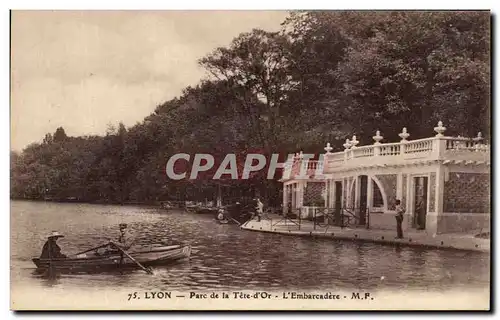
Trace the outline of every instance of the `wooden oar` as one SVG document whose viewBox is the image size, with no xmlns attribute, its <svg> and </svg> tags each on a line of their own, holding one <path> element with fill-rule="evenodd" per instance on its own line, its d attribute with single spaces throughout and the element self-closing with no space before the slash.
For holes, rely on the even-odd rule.
<svg viewBox="0 0 500 320">
<path fill-rule="evenodd" d="M 95 250 L 108 246 L 109 246 L 109 243 L 107 243 L 102 245 L 86 250 L 75 254 L 75 255 L 79 255 L 85 253 Z"/>
<path fill-rule="evenodd" d="M 238 224 L 238 226 L 241 226 L 241 223 L 235 219 L 231 217 L 227 217 Z"/>
<path fill-rule="evenodd" d="M 142 269 L 149 274 L 153 274 L 153 273 L 150 269 L 145 267 L 141 264 L 128 253 L 118 245 L 112 241 L 110 241 L 110 245 L 111 244 L 121 251 L 124 254 L 131 260 L 135 263 Z"/>
</svg>

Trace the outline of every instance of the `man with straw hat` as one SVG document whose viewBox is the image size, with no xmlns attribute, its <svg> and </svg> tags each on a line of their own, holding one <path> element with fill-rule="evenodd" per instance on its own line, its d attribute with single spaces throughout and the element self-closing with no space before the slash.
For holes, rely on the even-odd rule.
<svg viewBox="0 0 500 320">
<path fill-rule="evenodd" d="M 52 231 L 52 232 L 48 237 L 48 239 L 44 245 L 42 251 L 40 258 L 43 259 L 54 259 L 67 258 L 67 256 L 61 253 L 61 248 L 58 246 L 57 241 L 60 237 L 61 238 L 65 236 L 56 231 Z"/>
</svg>

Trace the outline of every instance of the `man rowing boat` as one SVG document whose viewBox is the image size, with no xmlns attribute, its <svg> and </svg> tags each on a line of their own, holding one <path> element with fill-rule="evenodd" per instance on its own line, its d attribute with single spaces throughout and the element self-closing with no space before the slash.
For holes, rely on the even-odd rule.
<svg viewBox="0 0 500 320">
<path fill-rule="evenodd" d="M 116 241 L 112 245 L 111 243 L 105 246 L 101 246 L 100 248 L 104 248 L 104 252 L 99 252 L 99 248 L 95 250 L 95 254 L 99 256 L 104 254 L 105 255 L 120 253 L 122 256 L 122 251 L 116 248 L 115 245 L 117 245 L 124 250 L 128 250 L 133 245 L 135 241 L 127 231 L 127 224 L 123 223 L 119 223 L 119 229 L 120 233 Z M 110 240 L 112 239 L 107 238 Z"/>
<path fill-rule="evenodd" d="M 119 226 L 120 234 L 118 238 L 118 245 L 124 249 L 124 250 L 128 250 L 132 245 L 134 241 L 134 240 L 131 236 L 126 230 L 127 228 L 127 224 L 123 223 L 122 222 Z"/>
</svg>

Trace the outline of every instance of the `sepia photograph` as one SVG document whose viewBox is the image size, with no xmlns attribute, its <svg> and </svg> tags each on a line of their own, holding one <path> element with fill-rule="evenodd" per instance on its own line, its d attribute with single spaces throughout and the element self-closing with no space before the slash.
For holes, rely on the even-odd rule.
<svg viewBox="0 0 500 320">
<path fill-rule="evenodd" d="M 10 15 L 10 305 L 11 311 L 68 310 L 344 311 L 449 310 L 491 311 L 491 98 L 492 11 L 486 10 L 63 10 L 11 10 Z"/>
</svg>

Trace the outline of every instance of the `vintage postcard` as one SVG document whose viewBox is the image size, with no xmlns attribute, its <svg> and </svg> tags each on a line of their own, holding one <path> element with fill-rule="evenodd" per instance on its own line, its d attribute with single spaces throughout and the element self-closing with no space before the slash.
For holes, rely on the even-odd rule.
<svg viewBox="0 0 500 320">
<path fill-rule="evenodd" d="M 490 310 L 491 239 L 490 84 L 491 11 L 11 11 L 10 285 L 12 310 L 484 310 Z"/>
</svg>

